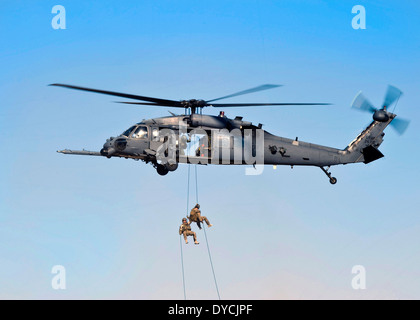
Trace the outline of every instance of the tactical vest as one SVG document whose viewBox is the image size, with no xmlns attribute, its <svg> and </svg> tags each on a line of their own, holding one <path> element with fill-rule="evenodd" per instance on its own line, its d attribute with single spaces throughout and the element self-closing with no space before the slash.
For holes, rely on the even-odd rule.
<svg viewBox="0 0 420 320">
<path fill-rule="evenodd" d="M 199 209 L 195 208 L 193 208 L 190 212 L 190 217 L 189 217 L 191 221 L 193 221 L 197 222 L 198 220 L 198 214 L 200 211 Z"/>
<path fill-rule="evenodd" d="M 189 225 L 182 224 L 180 227 L 181 233 L 183 233 L 185 231 L 191 231 L 191 226 Z"/>
</svg>

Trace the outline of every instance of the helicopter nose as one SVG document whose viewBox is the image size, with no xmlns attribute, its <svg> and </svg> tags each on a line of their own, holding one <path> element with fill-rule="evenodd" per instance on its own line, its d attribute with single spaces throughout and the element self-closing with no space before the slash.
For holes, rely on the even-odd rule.
<svg viewBox="0 0 420 320">
<path fill-rule="evenodd" d="M 107 156 L 105 157 L 110 158 L 116 151 L 115 149 L 111 147 L 112 148 L 105 148 L 105 147 L 100 150 L 100 154 L 103 156 Z"/>
<path fill-rule="evenodd" d="M 115 148 L 113 147 L 113 143 L 115 138 L 113 137 L 109 137 L 111 138 L 107 139 L 103 146 L 103 147 L 100 152 L 101 154 L 101 155 L 105 156 L 109 158 L 116 152 Z"/>
</svg>

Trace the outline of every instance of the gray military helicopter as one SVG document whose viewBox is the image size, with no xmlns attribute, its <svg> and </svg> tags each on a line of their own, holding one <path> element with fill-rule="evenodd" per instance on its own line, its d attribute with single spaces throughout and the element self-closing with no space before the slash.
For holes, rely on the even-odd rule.
<svg viewBox="0 0 420 320">
<path fill-rule="evenodd" d="M 227 118 L 222 110 L 218 116 L 202 114 L 202 110 L 206 107 L 224 108 L 235 107 L 317 105 L 328 105 L 328 103 L 214 103 L 219 100 L 279 87 L 279 85 L 266 84 L 211 100 L 200 100 L 194 99 L 177 101 L 95 89 L 64 84 L 50 84 L 55 86 L 109 95 L 136 100 L 141 102 L 124 101 L 120 103 L 140 105 L 167 107 L 184 109 L 184 114 L 177 115 L 170 112 L 172 116 L 144 120 L 132 126 L 120 135 L 107 139 L 100 152 L 81 150 L 61 150 L 56 152 L 65 154 L 129 158 L 151 163 L 160 176 L 177 169 L 179 163 L 194 164 L 254 165 L 259 164 L 269 165 L 308 166 L 319 167 L 327 176 L 332 185 L 338 181 L 329 171 L 330 167 L 336 165 L 362 162 L 366 164 L 384 157 L 378 148 L 383 141 L 384 130 L 390 123 L 400 135 L 407 129 L 409 121 L 396 118 L 396 114 L 389 112 L 388 108 L 397 102 L 402 93 L 399 89 L 389 85 L 381 108 L 375 108 L 360 92 L 353 101 L 352 108 L 373 113 L 373 122 L 364 130 L 344 149 L 339 149 L 276 136 L 262 129 L 262 124 L 255 125 L 238 116 L 233 119 Z M 255 157 L 259 151 L 260 157 Z"/>
</svg>

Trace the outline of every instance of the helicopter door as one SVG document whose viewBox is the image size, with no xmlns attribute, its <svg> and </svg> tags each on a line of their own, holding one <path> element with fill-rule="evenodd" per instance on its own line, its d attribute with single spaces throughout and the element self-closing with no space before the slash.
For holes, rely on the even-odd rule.
<svg viewBox="0 0 420 320">
<path fill-rule="evenodd" d="M 151 133 L 150 148 L 151 149 L 155 151 L 156 151 L 163 142 L 164 141 L 160 141 L 159 136 L 159 128 L 157 127 L 153 127 L 149 129 L 151 129 Z"/>
<path fill-rule="evenodd" d="M 146 126 L 140 125 L 142 126 L 138 126 L 133 132 L 132 131 L 131 138 L 133 138 L 133 147 L 137 149 L 138 153 L 142 153 L 145 149 L 149 148 L 149 136 L 148 127 Z"/>
</svg>

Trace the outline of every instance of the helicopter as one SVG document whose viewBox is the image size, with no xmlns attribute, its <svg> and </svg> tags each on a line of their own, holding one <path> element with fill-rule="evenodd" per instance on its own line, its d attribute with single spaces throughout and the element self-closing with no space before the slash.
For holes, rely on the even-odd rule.
<svg viewBox="0 0 420 320">
<path fill-rule="evenodd" d="M 180 115 L 170 112 L 171 116 L 144 120 L 133 125 L 118 136 L 107 139 L 100 151 L 74 150 L 65 149 L 57 151 L 62 154 L 100 156 L 109 158 L 116 157 L 139 160 L 149 163 L 155 168 L 158 174 L 163 176 L 177 169 L 179 163 L 191 164 L 244 165 L 267 165 L 308 166 L 319 167 L 329 179 L 330 184 L 337 184 L 337 178 L 333 177 L 330 171 L 331 166 L 362 162 L 368 164 L 385 156 L 378 149 L 383 141 L 385 129 L 390 123 L 399 134 L 403 134 L 408 127 L 409 121 L 402 119 L 396 119 L 396 115 L 387 109 L 398 101 L 403 92 L 389 84 L 381 107 L 376 109 L 360 91 L 351 104 L 353 108 L 373 114 L 373 121 L 349 144 L 343 149 L 333 148 L 274 135 L 262 129 L 262 124 L 255 125 L 249 121 L 244 121 L 242 117 L 228 118 L 222 110 L 218 116 L 203 114 L 202 110 L 206 107 L 220 108 L 241 107 L 316 105 L 329 105 L 329 103 L 221 103 L 215 101 L 275 88 L 281 85 L 266 84 L 210 100 L 194 99 L 178 101 L 96 89 L 65 84 L 55 83 L 49 85 L 59 87 L 109 95 L 137 101 L 123 101 L 119 103 L 146 106 L 168 107 L 184 109 L 184 113 Z"/>
</svg>

